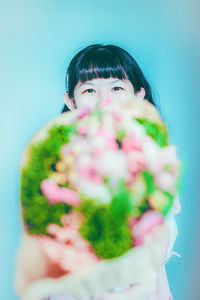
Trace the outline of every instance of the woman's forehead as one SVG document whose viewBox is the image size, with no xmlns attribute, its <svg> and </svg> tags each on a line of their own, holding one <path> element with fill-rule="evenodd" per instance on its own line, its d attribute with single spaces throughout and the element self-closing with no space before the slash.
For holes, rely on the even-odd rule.
<svg viewBox="0 0 200 300">
<path fill-rule="evenodd" d="M 86 85 L 90 85 L 92 86 L 100 84 L 107 84 L 124 83 L 128 83 L 129 80 L 127 79 L 122 79 L 110 77 L 111 78 L 97 78 L 90 80 L 88 80 L 84 82 L 79 81 L 77 85 L 80 87 Z"/>
</svg>

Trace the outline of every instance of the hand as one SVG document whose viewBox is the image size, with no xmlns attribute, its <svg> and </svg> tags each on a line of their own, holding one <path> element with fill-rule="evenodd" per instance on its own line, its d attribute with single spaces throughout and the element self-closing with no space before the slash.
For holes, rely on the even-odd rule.
<svg viewBox="0 0 200 300">
<path fill-rule="evenodd" d="M 146 236 L 144 245 L 134 248 L 121 257 L 112 260 L 104 261 L 100 261 L 90 268 L 77 273 L 73 273 L 57 278 L 42 278 L 34 281 L 30 284 L 27 284 L 26 288 L 23 291 L 23 300 L 38 300 L 43 298 L 47 295 L 61 292 L 69 293 L 73 296 L 83 300 L 87 300 L 93 296 L 100 297 L 99 299 L 105 300 L 110 299 L 119 299 L 119 294 L 123 300 L 130 299 L 144 300 L 147 295 L 151 295 L 156 289 L 157 283 L 158 273 L 162 265 L 163 258 L 165 257 L 170 235 L 167 223 L 163 223 L 165 224 L 158 226 L 152 230 L 152 232 Z M 18 273 L 23 278 L 27 278 L 26 272 L 30 271 L 32 262 L 29 255 L 30 265 L 24 269 L 22 266 Z M 117 287 L 121 287 L 131 285 L 130 289 L 117 293 L 111 293 L 110 291 Z M 27 247 L 22 249 L 24 253 L 28 256 L 30 252 L 29 243 L 29 239 L 25 243 Z M 41 262 L 43 258 L 41 255 L 34 255 L 34 260 L 33 264 L 37 266 L 36 262 L 36 258 Z M 32 252 L 33 250 L 33 242 L 32 244 Z M 35 249 L 39 250 L 34 245 Z M 44 268 L 46 263 L 44 262 Z"/>
</svg>

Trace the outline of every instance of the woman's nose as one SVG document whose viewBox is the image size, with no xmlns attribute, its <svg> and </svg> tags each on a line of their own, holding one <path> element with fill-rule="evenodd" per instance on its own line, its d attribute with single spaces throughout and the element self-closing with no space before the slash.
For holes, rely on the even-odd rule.
<svg viewBox="0 0 200 300">
<path fill-rule="evenodd" d="M 112 98 L 112 95 L 110 91 L 104 90 L 102 91 L 100 91 L 98 95 L 97 100 L 98 103 L 102 103 L 104 101 L 108 98 Z"/>
</svg>

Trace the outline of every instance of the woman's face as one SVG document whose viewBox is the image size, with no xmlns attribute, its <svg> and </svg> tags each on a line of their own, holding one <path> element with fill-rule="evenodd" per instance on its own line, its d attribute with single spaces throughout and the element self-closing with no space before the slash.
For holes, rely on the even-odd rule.
<svg viewBox="0 0 200 300">
<path fill-rule="evenodd" d="M 129 94 L 134 95 L 134 94 L 139 98 L 143 99 L 145 95 L 145 92 L 143 88 L 137 93 L 135 94 L 133 86 L 131 82 L 127 79 L 120 79 L 110 77 L 112 78 L 100 78 L 94 79 L 84 82 L 79 81 L 74 90 L 74 99 L 70 99 L 66 93 L 64 97 L 64 101 L 70 110 L 77 108 L 81 108 L 87 105 L 95 105 L 101 102 L 107 98 L 111 98 L 114 102 L 118 100 L 122 101 L 126 99 Z"/>
</svg>

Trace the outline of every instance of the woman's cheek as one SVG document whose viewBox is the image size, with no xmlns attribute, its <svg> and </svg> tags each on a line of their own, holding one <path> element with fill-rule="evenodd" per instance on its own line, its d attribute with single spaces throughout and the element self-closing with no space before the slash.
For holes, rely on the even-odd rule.
<svg viewBox="0 0 200 300">
<path fill-rule="evenodd" d="M 83 95 L 78 98 L 80 99 L 76 99 L 79 101 L 77 101 L 78 105 L 77 107 L 80 109 L 86 106 L 93 107 L 95 106 L 93 105 L 95 105 L 97 101 L 95 95 Z"/>
<path fill-rule="evenodd" d="M 127 93 L 125 92 L 116 92 L 112 94 L 112 99 L 115 101 L 125 101 L 127 98 Z"/>
</svg>

